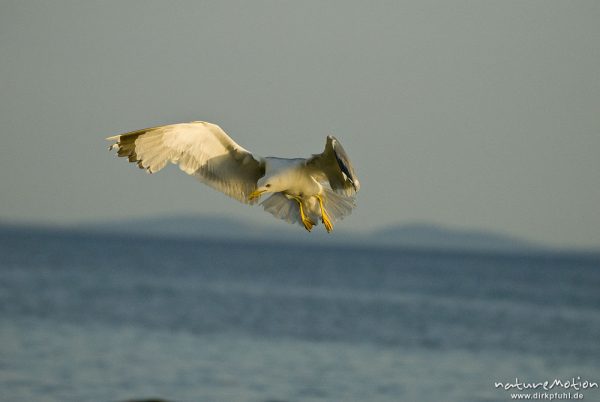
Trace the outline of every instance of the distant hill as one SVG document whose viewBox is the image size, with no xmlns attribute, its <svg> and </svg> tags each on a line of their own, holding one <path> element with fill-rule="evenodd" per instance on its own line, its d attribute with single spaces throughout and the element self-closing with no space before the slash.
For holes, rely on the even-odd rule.
<svg viewBox="0 0 600 402">
<path fill-rule="evenodd" d="M 137 235 L 221 239 L 249 240 L 262 241 L 291 241 L 310 242 L 331 241 L 335 242 L 347 240 L 354 235 L 344 235 L 343 230 L 336 230 L 335 236 L 326 233 L 321 226 L 309 233 L 299 226 L 296 227 L 275 221 L 271 224 L 254 224 L 242 220 L 225 217 L 192 216 L 185 215 L 170 217 L 166 216 L 152 217 L 93 224 L 79 225 L 78 229 L 94 232 Z"/>
<path fill-rule="evenodd" d="M 542 246 L 516 237 L 483 230 L 460 229 L 422 223 L 416 223 L 392 226 L 373 232 L 372 237 L 382 244 L 391 245 L 401 245 L 407 247 L 446 249 L 481 250 L 492 251 L 505 251 L 516 250 L 521 251 L 542 249 Z"/>
<path fill-rule="evenodd" d="M 488 231 L 459 229 L 431 224 L 421 223 L 395 225 L 369 232 L 352 232 L 336 229 L 333 234 L 328 234 L 321 230 L 316 230 L 309 234 L 299 227 L 283 226 L 272 224 L 257 225 L 226 217 L 186 216 L 176 216 L 172 217 L 154 217 L 79 226 L 82 230 L 106 233 L 129 234 L 152 236 L 170 236 L 199 238 L 277 241 L 291 241 L 312 243 L 351 244 L 379 245 L 391 247 L 455 250 L 508 251 L 524 251 L 541 250 L 542 246 L 511 236 Z"/>
<path fill-rule="evenodd" d="M 347 231 L 342 227 L 338 228 L 331 234 L 327 234 L 320 226 L 310 234 L 301 228 L 275 222 L 271 224 L 253 224 L 237 219 L 225 217 L 191 216 L 163 216 L 122 220 L 62 227 L 27 225 L 19 225 L 14 223 L 0 222 L 0 230 L 51 230 L 62 229 L 107 234 L 139 236 L 245 240 L 258 241 L 300 242 L 310 244 L 319 243 L 337 245 L 364 245 L 420 249 L 508 252 L 524 252 L 549 250 L 550 248 L 511 236 L 490 231 L 461 229 L 425 223 L 398 224 L 368 232 Z"/>
<path fill-rule="evenodd" d="M 129 219 L 111 222 L 97 223 L 88 224 L 79 226 L 79 228 L 93 231 L 161 236 L 234 238 L 251 236 L 254 237 L 262 237 L 265 228 L 255 226 L 239 220 L 225 217 L 191 216 L 184 215 L 182 216 L 165 216 Z"/>
</svg>

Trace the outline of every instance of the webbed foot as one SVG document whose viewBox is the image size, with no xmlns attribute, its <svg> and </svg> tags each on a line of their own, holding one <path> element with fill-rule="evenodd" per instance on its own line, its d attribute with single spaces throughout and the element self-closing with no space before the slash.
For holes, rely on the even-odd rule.
<svg viewBox="0 0 600 402">
<path fill-rule="evenodd" d="M 316 195 L 316 197 L 319 202 L 321 213 L 322 221 L 328 233 L 330 233 L 333 229 L 333 224 L 328 215 L 324 207 L 323 202 L 323 196 L 319 195 Z"/>
</svg>

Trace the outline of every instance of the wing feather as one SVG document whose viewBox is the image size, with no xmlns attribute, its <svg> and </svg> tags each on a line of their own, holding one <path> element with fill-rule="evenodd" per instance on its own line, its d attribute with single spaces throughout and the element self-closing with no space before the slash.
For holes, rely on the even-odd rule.
<svg viewBox="0 0 600 402">
<path fill-rule="evenodd" d="M 262 158 L 256 157 L 235 142 L 217 125 L 211 123 L 196 121 L 196 122 L 176 124 L 138 130 L 106 139 L 115 143 L 109 149 L 117 148 L 117 156 L 124 157 L 151 173 L 160 171 L 169 163 L 177 164 L 181 170 L 213 188 L 233 198 L 245 203 L 256 203 L 247 199 L 248 195 L 255 190 L 257 180 L 264 175 L 264 162 Z"/>
</svg>

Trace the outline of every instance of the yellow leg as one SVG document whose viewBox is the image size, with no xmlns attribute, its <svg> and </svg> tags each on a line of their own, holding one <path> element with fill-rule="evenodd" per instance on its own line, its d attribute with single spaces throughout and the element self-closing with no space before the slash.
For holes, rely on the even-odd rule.
<svg viewBox="0 0 600 402">
<path fill-rule="evenodd" d="M 305 214 L 303 205 L 302 200 L 300 197 L 294 196 L 296 197 L 291 197 L 298 202 L 299 208 L 300 213 L 302 222 L 306 230 L 310 232 L 315 224 L 309 217 Z"/>
<path fill-rule="evenodd" d="M 329 217 L 324 207 L 323 202 L 323 198 L 320 194 L 315 196 L 319 202 L 321 212 L 322 220 L 323 223 L 328 233 L 330 233 L 333 229 L 333 224 L 329 218 Z"/>
</svg>

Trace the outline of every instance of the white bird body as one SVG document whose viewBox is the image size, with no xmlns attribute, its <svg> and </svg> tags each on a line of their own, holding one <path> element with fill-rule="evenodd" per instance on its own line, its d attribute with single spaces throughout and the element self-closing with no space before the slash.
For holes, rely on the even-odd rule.
<svg viewBox="0 0 600 402">
<path fill-rule="evenodd" d="M 261 187 L 263 183 L 272 182 L 276 182 L 277 186 L 269 189 L 272 190 L 284 191 L 290 195 L 303 196 L 313 196 L 322 193 L 323 186 L 306 170 L 306 160 L 299 158 L 289 159 L 273 157 L 264 157 L 265 165 L 265 176 L 258 181 L 258 187 Z"/>
<path fill-rule="evenodd" d="M 118 148 L 118 156 L 125 157 L 150 173 L 163 169 L 169 162 L 179 165 L 180 169 L 212 187 L 241 202 L 253 204 L 265 193 L 272 194 L 261 203 L 266 212 L 291 223 L 301 223 L 309 232 L 320 219 L 329 233 L 333 228 L 333 222 L 349 214 L 355 205 L 354 200 L 360 185 L 348 157 L 340 144 L 334 137 L 328 136 L 324 152 L 305 159 L 301 158 L 290 159 L 274 157 L 258 157 L 237 144 L 218 125 L 200 121 L 144 129 L 107 138 L 115 142 L 109 149 Z"/>
</svg>

